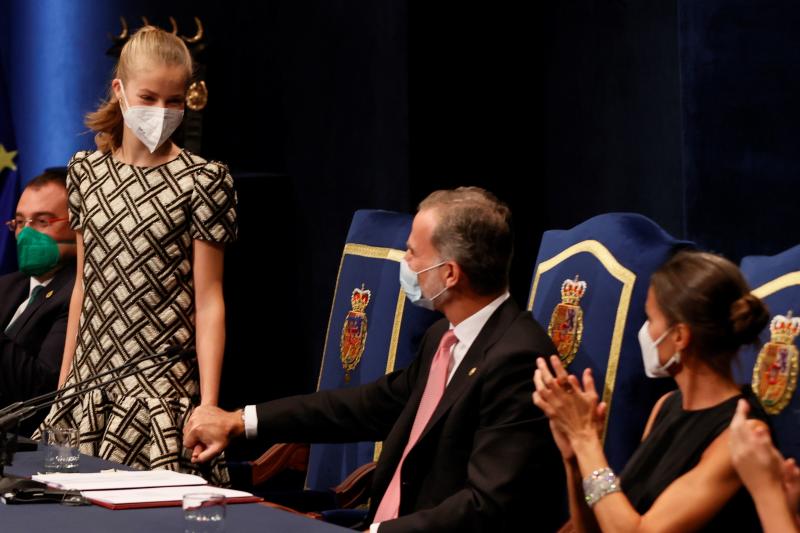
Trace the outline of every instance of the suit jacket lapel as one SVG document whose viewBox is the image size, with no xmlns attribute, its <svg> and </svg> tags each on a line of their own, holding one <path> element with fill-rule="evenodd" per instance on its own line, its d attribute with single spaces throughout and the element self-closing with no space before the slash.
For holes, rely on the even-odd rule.
<svg viewBox="0 0 800 533">
<path fill-rule="evenodd" d="M 437 350 L 441 338 L 448 329 L 449 325 L 446 320 L 442 320 L 439 324 L 435 325 L 439 330 L 431 337 L 436 339 L 435 342 L 431 342 L 427 352 L 420 355 L 425 358 L 424 368 L 420 370 L 419 377 L 410 396 L 406 407 L 397 422 L 397 427 L 403 427 L 402 437 L 403 439 L 402 447 L 404 447 L 410 433 L 426 385 L 432 362 Z"/>
<path fill-rule="evenodd" d="M 8 293 L 4 295 L 0 309 L 0 331 L 4 330 L 8 325 L 10 321 L 17 309 L 28 296 L 30 285 L 28 276 L 19 276 L 19 279 L 13 281 L 8 289 Z"/>
<path fill-rule="evenodd" d="M 10 330 L 7 332 L 8 336 L 13 337 L 17 335 L 23 328 L 40 307 L 44 304 L 47 295 L 51 290 L 49 286 L 47 286 L 42 289 L 41 295 L 36 298 L 36 300 L 28 305 L 23 312 L 13 323 Z"/>
<path fill-rule="evenodd" d="M 43 290 L 41 296 L 38 297 L 36 301 L 29 305 L 21 315 L 16 320 L 7 334 L 12 337 L 19 333 L 41 307 L 51 298 L 56 294 L 67 289 L 64 287 L 71 276 L 74 276 L 74 264 L 68 264 L 57 271 L 52 280 Z"/>
<path fill-rule="evenodd" d="M 431 328 L 426 346 L 422 346 L 419 355 L 422 367 L 405 407 L 399 416 L 391 432 L 384 442 L 379 461 L 376 469 L 372 487 L 373 498 L 370 512 L 374 513 L 381 498 L 384 493 L 399 462 L 408 440 L 427 380 L 432 362 L 442 336 L 447 330 L 449 326 L 448 322 L 444 319 L 434 324 Z"/>
<path fill-rule="evenodd" d="M 476 382 L 476 378 L 480 371 L 480 366 L 486 352 L 502 335 L 510 324 L 519 314 L 519 307 L 509 298 L 493 313 L 473 343 L 456 370 L 431 418 L 420 436 L 419 440 L 424 439 L 426 435 L 458 399 Z"/>
<path fill-rule="evenodd" d="M 380 500 L 384 493 L 403 453 L 426 385 L 432 361 L 442 337 L 449 327 L 447 320 L 443 320 L 433 326 L 431 333 L 431 340 L 424 353 L 420 353 L 420 357 L 424 358 L 424 368 L 420 369 L 419 377 L 410 396 L 406 407 L 399 417 L 392 432 L 385 442 L 373 482 L 373 499 L 370 512 L 374 513 Z M 480 364 L 484 357 L 486 350 L 497 341 L 520 312 L 519 307 L 509 298 L 490 318 L 475 340 L 456 371 L 432 417 L 420 437 L 418 444 L 450 408 L 456 400 L 464 394 L 476 380 L 480 372 Z M 478 369 L 470 376 L 473 367 Z"/>
</svg>

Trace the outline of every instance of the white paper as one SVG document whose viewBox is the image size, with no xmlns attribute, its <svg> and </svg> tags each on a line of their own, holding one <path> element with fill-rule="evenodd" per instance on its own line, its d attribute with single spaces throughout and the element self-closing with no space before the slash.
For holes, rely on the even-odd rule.
<svg viewBox="0 0 800 533">
<path fill-rule="evenodd" d="M 154 487 L 193 486 L 196 492 L 197 486 L 206 485 L 207 481 L 199 476 L 160 469 L 148 471 L 109 471 L 97 473 L 65 473 L 39 474 L 32 476 L 33 480 L 39 481 L 60 489 L 85 491 L 111 489 L 130 489 Z"/>
<path fill-rule="evenodd" d="M 120 490 L 105 490 L 85 491 L 81 492 L 84 497 L 114 505 L 161 502 L 181 502 L 185 494 L 202 492 L 207 493 L 221 494 L 228 498 L 250 497 L 251 493 L 236 490 L 214 487 L 178 486 L 176 487 L 168 487 Z"/>
</svg>

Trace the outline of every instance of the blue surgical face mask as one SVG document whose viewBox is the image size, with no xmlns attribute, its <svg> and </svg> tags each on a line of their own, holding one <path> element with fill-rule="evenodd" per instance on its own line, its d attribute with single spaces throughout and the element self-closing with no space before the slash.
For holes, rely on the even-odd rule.
<svg viewBox="0 0 800 533">
<path fill-rule="evenodd" d="M 400 262 L 399 276 L 400 284 L 407 297 L 412 303 L 425 309 L 434 310 L 434 300 L 446 291 L 448 287 L 445 287 L 435 295 L 430 298 L 425 297 L 422 292 L 418 277 L 422 273 L 439 267 L 447 263 L 443 261 L 418 272 L 414 272 L 409 266 L 406 260 L 402 259 Z"/>
</svg>

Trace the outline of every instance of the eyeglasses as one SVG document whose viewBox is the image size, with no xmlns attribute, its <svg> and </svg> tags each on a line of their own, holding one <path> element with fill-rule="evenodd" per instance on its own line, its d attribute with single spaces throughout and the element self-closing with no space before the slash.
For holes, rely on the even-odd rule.
<svg viewBox="0 0 800 533">
<path fill-rule="evenodd" d="M 67 221 L 69 217 L 54 218 L 50 218 L 43 216 L 25 219 L 20 217 L 5 222 L 5 224 L 12 233 L 19 228 L 24 228 L 26 225 L 37 230 L 42 230 L 47 228 L 54 223 L 57 222 Z"/>
</svg>

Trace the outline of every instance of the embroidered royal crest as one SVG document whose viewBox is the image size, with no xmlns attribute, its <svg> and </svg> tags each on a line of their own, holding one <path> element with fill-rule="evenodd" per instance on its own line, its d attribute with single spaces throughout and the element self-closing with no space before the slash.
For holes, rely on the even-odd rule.
<svg viewBox="0 0 800 533">
<path fill-rule="evenodd" d="M 767 413 L 773 415 L 778 413 L 788 405 L 796 389 L 798 370 L 798 350 L 793 341 L 800 331 L 800 317 L 793 317 L 790 310 L 786 316 L 776 315 L 772 320 L 770 326 L 771 337 L 770 341 L 764 345 L 760 351 L 753 370 L 752 383 L 752 388 Z"/>
<path fill-rule="evenodd" d="M 359 363 L 363 354 L 367 337 L 367 318 L 365 310 L 371 299 L 371 292 L 362 284 L 361 288 L 354 289 L 351 296 L 352 309 L 346 315 L 340 341 L 340 356 L 345 373 L 345 382 L 349 382 L 351 373 Z"/>
<path fill-rule="evenodd" d="M 555 305 L 548 328 L 548 333 L 556 347 L 562 362 L 567 366 L 574 359 L 581 342 L 583 329 L 583 313 L 579 303 L 586 291 L 588 284 L 584 281 L 579 281 L 577 274 L 574 280 L 567 279 L 562 283 L 561 292 L 562 303 Z"/>
</svg>

